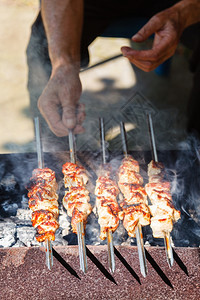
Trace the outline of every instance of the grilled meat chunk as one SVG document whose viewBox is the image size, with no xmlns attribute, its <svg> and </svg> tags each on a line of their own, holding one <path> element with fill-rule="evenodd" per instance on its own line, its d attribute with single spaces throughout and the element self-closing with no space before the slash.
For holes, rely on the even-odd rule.
<svg viewBox="0 0 200 300">
<path fill-rule="evenodd" d="M 84 186 L 86 185 L 88 181 L 88 177 L 84 168 L 83 167 L 73 163 L 68 162 L 63 165 L 62 171 L 64 175 L 64 182 L 65 188 L 69 188 L 73 186 Z"/>
<path fill-rule="evenodd" d="M 145 190 L 143 186 L 139 184 L 123 183 L 124 184 L 120 184 L 120 189 L 125 198 L 127 203 L 134 201 L 134 203 L 143 203 L 147 204 L 147 195 Z"/>
<path fill-rule="evenodd" d="M 114 197 L 116 198 L 119 193 L 119 190 L 116 183 L 107 176 L 100 176 L 96 182 L 95 193 L 96 196 L 101 197 L 101 196 L 106 197 Z"/>
<path fill-rule="evenodd" d="M 100 238 L 103 240 L 106 239 L 108 230 L 112 231 L 110 232 L 115 232 L 119 224 L 119 214 L 120 210 L 119 206 L 117 202 L 117 196 L 119 192 L 119 190 L 115 182 L 110 178 L 110 174 L 109 172 L 105 172 L 105 176 L 99 176 L 99 177 L 96 182 L 95 195 L 97 196 L 96 199 L 96 203 L 98 214 L 98 222 L 100 225 L 101 230 L 100 234 Z"/>
<path fill-rule="evenodd" d="M 120 205 L 123 211 L 123 224 L 128 233 L 128 236 L 135 237 L 135 230 L 139 222 L 143 226 L 150 224 L 150 212 L 147 203 L 147 195 L 145 190 L 143 186 L 142 187 L 143 182 L 143 178 L 139 173 L 139 163 L 130 156 L 128 156 L 122 160 L 122 163 L 119 169 L 118 176 L 119 178 L 118 185 L 124 197 L 124 201 Z"/>
<path fill-rule="evenodd" d="M 164 181 L 164 168 L 163 164 L 151 161 L 148 166 L 149 183 L 145 187 L 148 196 L 152 204 L 150 207 L 150 210 L 153 217 L 151 219 L 151 227 L 153 232 L 153 236 L 157 238 L 163 238 L 166 232 L 171 232 L 173 228 L 173 223 L 178 221 L 180 217 L 180 211 L 176 210 L 173 204 L 170 189 L 170 182 Z"/>
<path fill-rule="evenodd" d="M 73 163 L 68 162 L 63 165 L 62 171 L 64 175 L 64 184 L 67 189 L 63 198 L 63 205 L 67 211 L 68 215 L 72 218 L 71 221 L 72 229 L 74 233 L 77 233 L 77 223 L 82 222 L 86 226 L 87 219 L 88 215 L 92 212 L 92 207 L 89 202 L 90 201 L 89 192 L 86 188 L 86 185 L 88 181 L 88 177 L 86 171 L 83 167 Z"/>
<path fill-rule="evenodd" d="M 147 205 L 142 203 L 135 204 L 131 205 L 127 205 L 126 199 L 124 199 L 124 203 L 123 201 L 120 205 L 123 211 L 124 215 L 124 217 L 123 224 L 128 233 L 129 236 L 134 237 L 135 237 L 135 232 L 136 226 L 140 223 L 142 227 L 143 226 L 149 225 L 150 221 L 150 213 Z"/>
<path fill-rule="evenodd" d="M 55 240 L 55 233 L 59 226 L 57 219 L 59 214 L 58 205 L 58 195 L 56 194 L 57 186 L 55 175 L 55 172 L 48 168 L 38 169 L 33 170 L 32 176 L 30 180 L 28 187 L 29 206 L 32 211 L 32 223 L 33 227 L 35 227 L 37 232 L 36 237 L 37 241 L 42 242 L 46 240 L 46 239 L 51 240 Z"/>
<path fill-rule="evenodd" d="M 87 215 L 86 216 L 86 217 L 91 213 L 92 209 L 92 208 L 89 202 L 90 201 L 89 192 L 85 187 L 81 186 L 79 187 L 71 187 L 71 189 L 70 190 L 65 192 L 65 195 L 63 199 L 63 204 L 67 211 L 69 216 L 72 217 L 73 212 L 74 208 L 78 208 L 77 209 Z"/>
</svg>

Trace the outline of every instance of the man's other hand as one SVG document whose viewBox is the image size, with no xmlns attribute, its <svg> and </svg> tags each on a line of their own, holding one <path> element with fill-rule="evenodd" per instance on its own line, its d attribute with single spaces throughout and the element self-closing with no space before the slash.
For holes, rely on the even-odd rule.
<svg viewBox="0 0 200 300">
<path fill-rule="evenodd" d="M 143 42 L 149 38 L 150 36 L 154 34 L 153 43 L 152 48 L 147 50 L 135 50 L 129 47 L 122 47 L 121 50 L 124 56 L 131 60 L 129 61 L 144 71 L 148 72 L 153 70 L 169 58 L 174 54 L 178 44 L 179 40 L 184 28 L 184 25 L 180 17 L 179 10 L 174 6 L 159 13 L 152 17 L 132 38 L 133 41 L 138 43 Z"/>
</svg>

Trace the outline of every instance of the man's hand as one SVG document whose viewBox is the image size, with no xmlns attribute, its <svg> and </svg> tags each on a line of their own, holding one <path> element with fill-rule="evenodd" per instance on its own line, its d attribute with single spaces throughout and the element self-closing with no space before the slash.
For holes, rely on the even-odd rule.
<svg viewBox="0 0 200 300">
<path fill-rule="evenodd" d="M 59 66 L 56 70 L 53 71 L 49 81 L 38 101 L 38 107 L 41 113 L 47 122 L 49 126 L 53 133 L 60 137 L 68 135 L 68 129 L 73 129 L 74 133 L 80 133 L 84 132 L 84 128 L 81 125 L 85 117 L 84 108 L 81 104 L 77 105 L 82 91 L 81 84 L 79 77 L 79 71 L 72 67 L 71 68 L 63 66 Z"/>
<path fill-rule="evenodd" d="M 154 34 L 154 38 L 152 48 L 148 50 L 135 50 L 129 47 L 122 47 L 121 50 L 124 56 L 128 58 L 131 62 L 139 68 L 147 72 L 152 71 L 162 63 L 169 58 L 174 54 L 178 44 L 181 35 L 184 29 L 185 24 L 181 17 L 179 9 L 175 6 L 172 7 L 161 12 L 152 17 L 143 28 L 136 33 L 131 39 L 135 42 L 143 42 L 153 34 Z"/>
</svg>

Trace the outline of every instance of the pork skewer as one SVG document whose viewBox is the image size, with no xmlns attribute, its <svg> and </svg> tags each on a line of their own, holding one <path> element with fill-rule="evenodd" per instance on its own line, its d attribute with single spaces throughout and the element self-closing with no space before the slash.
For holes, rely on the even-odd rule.
<svg viewBox="0 0 200 300">
<path fill-rule="evenodd" d="M 153 205 L 151 211 L 153 215 L 151 219 L 151 225 L 153 232 L 154 237 L 163 237 L 164 241 L 167 259 L 169 266 L 172 267 L 174 262 L 173 252 L 171 242 L 170 232 L 173 227 L 173 221 L 177 221 L 180 217 L 180 212 L 173 207 L 171 194 L 170 191 L 170 182 L 163 181 L 164 173 L 163 175 L 164 166 L 160 163 L 158 161 L 157 151 L 156 148 L 154 130 L 152 121 L 151 114 L 147 114 L 150 135 L 150 139 L 152 148 L 152 153 L 153 159 L 148 166 L 149 183 L 145 187 L 148 195 Z"/>
<path fill-rule="evenodd" d="M 148 225 L 150 222 L 150 214 L 146 205 L 146 197 L 144 189 L 140 184 L 133 185 L 132 180 L 128 179 L 128 182 L 124 183 L 120 183 L 120 177 L 119 180 L 119 186 L 121 186 L 121 192 L 125 195 L 125 200 L 122 204 L 122 209 L 124 209 L 125 216 L 124 221 L 125 228 L 127 229 L 129 235 L 133 237 L 133 228 L 132 224 L 133 220 L 131 219 L 137 220 L 137 224 L 135 227 L 135 231 L 134 235 L 136 236 L 137 245 L 139 258 L 141 274 L 146 278 L 147 272 L 147 267 L 143 239 L 142 229 L 140 221 L 141 220 L 140 213 L 141 211 L 146 219 L 144 224 Z M 120 122 L 121 136 L 124 156 L 125 158 L 121 166 L 121 173 L 122 177 L 123 169 L 123 165 L 128 167 L 131 163 L 136 165 L 136 161 L 132 157 L 128 155 L 128 151 L 126 135 L 125 127 L 123 122 Z M 135 175 L 138 175 L 138 179 L 141 180 L 137 172 L 131 172 Z M 137 170 L 137 166 L 133 169 Z M 126 168 L 126 172 L 128 172 L 128 168 Z M 133 217 L 135 213 L 135 219 Z M 130 178 L 133 176 L 131 174 Z M 138 195 L 140 196 L 138 200 Z M 138 220 L 136 219 L 138 215 Z M 138 207 L 138 212 L 137 210 Z"/>
<path fill-rule="evenodd" d="M 87 261 L 85 241 L 85 229 L 87 218 L 87 216 L 91 213 L 92 209 L 91 205 L 89 203 L 90 198 L 89 197 L 89 192 L 85 187 L 87 183 L 88 179 L 85 171 L 83 167 L 76 165 L 75 148 L 74 137 L 72 132 L 73 131 L 69 130 L 69 137 L 70 159 L 70 163 L 63 164 L 63 170 L 65 187 L 67 190 L 63 199 L 63 204 L 66 209 L 69 216 L 72 217 L 71 221 L 72 229 L 77 235 L 78 239 L 78 243 L 80 264 L 80 268 L 85 274 L 87 270 Z"/>
<path fill-rule="evenodd" d="M 71 163 L 75 163 L 74 164 L 76 163 L 75 152 L 74 138 L 72 130 L 68 130 L 69 132 L 69 141 L 70 155 L 70 159 Z"/>
<path fill-rule="evenodd" d="M 40 128 L 40 124 L 39 117 L 35 117 L 34 121 L 35 129 L 36 145 L 37 152 L 38 164 L 38 168 L 41 168 L 41 170 L 44 166 L 44 160 L 42 148 L 41 133 Z"/>
<path fill-rule="evenodd" d="M 34 120 L 35 129 L 36 143 L 37 150 L 38 164 L 38 168 L 40 169 L 44 169 L 44 163 L 42 147 L 41 135 L 40 128 L 39 118 L 37 116 Z M 50 239 L 46 238 L 45 241 L 46 260 L 46 265 L 50 271 L 53 265 L 53 259 L 52 244 Z"/>
<path fill-rule="evenodd" d="M 87 259 L 86 252 L 85 239 L 85 235 L 83 221 L 77 223 L 77 234 L 78 240 L 79 254 L 80 264 L 80 268 L 85 274 L 87 271 Z M 70 159 L 71 163 L 76 163 L 74 142 L 74 138 L 72 130 L 69 130 L 69 139 L 70 155 Z"/>
<path fill-rule="evenodd" d="M 113 242 L 113 238 L 112 231 L 108 229 L 106 235 L 107 233 L 107 239 L 108 255 L 109 267 L 112 273 L 113 271 L 114 273 L 115 267 L 114 248 Z M 100 118 L 100 127 L 101 143 L 102 155 L 103 165 L 107 164 L 106 163 L 106 154 L 105 137 L 104 126 L 104 122 L 103 118 Z"/>
<path fill-rule="evenodd" d="M 156 149 L 155 138 L 153 124 L 150 112 L 147 116 L 148 118 L 148 124 L 149 128 L 150 138 L 152 150 L 153 161 L 158 162 L 157 150 Z M 172 267 L 174 262 L 173 253 L 172 249 L 170 235 L 168 231 L 168 233 L 164 232 L 164 242 L 166 253 L 168 263 L 170 267 Z"/>
<path fill-rule="evenodd" d="M 109 267 L 112 273 L 114 273 L 115 267 L 115 263 L 114 252 L 113 237 L 112 232 L 113 231 L 109 230 L 107 232 L 107 239 L 108 255 Z M 102 151 L 102 155 L 103 165 L 107 164 L 106 163 L 106 149 L 105 140 L 104 123 L 103 118 L 100 118 L 100 128 Z"/>
<path fill-rule="evenodd" d="M 98 221 L 100 225 L 101 229 L 100 238 L 103 240 L 107 238 L 109 268 L 111 272 L 114 272 L 115 268 L 114 248 L 113 243 L 113 233 L 117 228 L 119 224 L 119 215 L 120 209 L 116 199 L 119 192 L 118 188 L 115 182 L 111 179 L 110 174 L 110 170 L 106 163 L 106 154 L 105 139 L 104 124 L 103 117 L 99 119 L 100 130 L 100 134 L 102 154 L 103 165 L 96 183 L 95 193 L 96 197 L 96 202 L 98 213 Z"/>
</svg>

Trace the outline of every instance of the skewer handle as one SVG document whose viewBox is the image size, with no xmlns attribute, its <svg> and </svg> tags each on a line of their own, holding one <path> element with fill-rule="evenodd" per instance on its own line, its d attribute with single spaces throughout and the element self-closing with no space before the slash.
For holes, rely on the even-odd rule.
<svg viewBox="0 0 200 300">
<path fill-rule="evenodd" d="M 142 230 L 141 226 L 138 222 L 138 224 L 135 230 L 136 237 L 137 243 L 138 252 L 140 265 L 141 274 L 145 277 L 147 276 L 147 269 L 146 258 L 144 246 Z"/>
<path fill-rule="evenodd" d="M 100 118 L 99 121 L 100 130 L 101 140 L 102 156 L 103 164 L 106 164 L 106 151 L 105 136 L 104 122 L 103 118 Z"/>
<path fill-rule="evenodd" d="M 146 277 L 147 273 L 147 268 L 145 252 L 144 247 L 142 230 L 141 226 L 138 222 L 138 224 L 135 230 L 136 237 L 137 243 L 138 252 L 140 265 L 140 269 L 143 276 Z M 128 149 L 126 135 L 125 127 L 123 122 L 120 122 L 121 137 L 122 139 L 123 150 L 125 157 L 128 155 Z"/>
<path fill-rule="evenodd" d="M 173 266 L 174 261 L 173 252 L 172 248 L 171 243 L 170 233 L 168 232 L 167 231 L 164 235 L 164 241 L 166 253 L 168 263 L 170 268 Z"/>
<path fill-rule="evenodd" d="M 164 241 L 166 254 L 168 263 L 171 268 L 173 265 L 174 260 L 172 247 L 171 242 L 170 233 L 168 232 L 164 232 Z M 150 139 L 152 148 L 153 158 L 155 162 L 158 162 L 157 150 L 156 149 L 155 138 L 153 124 L 151 116 L 150 112 L 148 115 L 147 113 L 150 136 Z"/>
<path fill-rule="evenodd" d="M 34 119 L 35 131 L 36 143 L 38 162 L 38 168 L 44 168 L 44 162 L 42 146 L 41 132 L 40 123 L 39 117 L 35 117 Z M 45 244 L 46 260 L 46 265 L 50 271 L 53 265 L 53 258 L 52 245 L 51 241 L 47 240 L 45 240 Z"/>
<path fill-rule="evenodd" d="M 51 241 L 47 240 L 45 240 L 45 244 L 46 258 L 46 264 L 49 270 L 51 270 L 51 269 L 53 266 L 53 256 L 52 245 Z"/>
<path fill-rule="evenodd" d="M 115 269 L 115 264 L 114 251 L 113 238 L 112 231 L 108 230 L 107 235 L 107 240 L 108 252 L 109 268 L 112 273 L 114 273 Z"/>
<path fill-rule="evenodd" d="M 85 237 L 84 226 L 83 222 L 79 222 L 78 224 L 77 222 L 77 230 L 78 246 L 79 252 L 80 268 L 85 274 L 87 270 L 87 260 L 85 242 Z M 75 164 L 76 162 L 75 148 L 74 135 L 72 131 L 72 130 L 69 129 L 69 139 L 70 157 L 70 162 Z"/>
<path fill-rule="evenodd" d="M 114 248 L 113 242 L 113 238 L 112 231 L 108 230 L 107 235 L 107 240 L 108 254 L 109 268 L 112 273 L 114 272 L 115 268 Z M 102 157 L 103 163 L 105 166 L 106 162 L 106 152 L 105 135 L 104 122 L 103 118 L 99 118 L 100 136 L 102 152 Z"/>
<path fill-rule="evenodd" d="M 120 122 L 120 126 L 121 136 L 122 140 L 123 152 L 125 156 L 125 158 L 128 154 L 127 140 L 126 133 L 125 129 L 124 122 Z"/>
<path fill-rule="evenodd" d="M 38 164 L 38 168 L 44 168 L 44 163 L 42 147 L 41 133 L 39 117 L 35 117 L 34 120 L 35 129 L 36 145 L 37 150 Z"/>
<path fill-rule="evenodd" d="M 77 222 L 77 234 L 78 240 L 79 256 L 80 264 L 80 268 L 85 274 L 87 271 L 87 262 L 86 249 L 85 242 L 84 227 L 83 222 L 79 222 L 78 224 Z"/>
<path fill-rule="evenodd" d="M 72 130 L 69 129 L 68 132 L 69 130 L 69 140 L 70 156 L 70 160 L 72 163 L 76 163 L 75 152 L 74 137 Z"/>
</svg>

